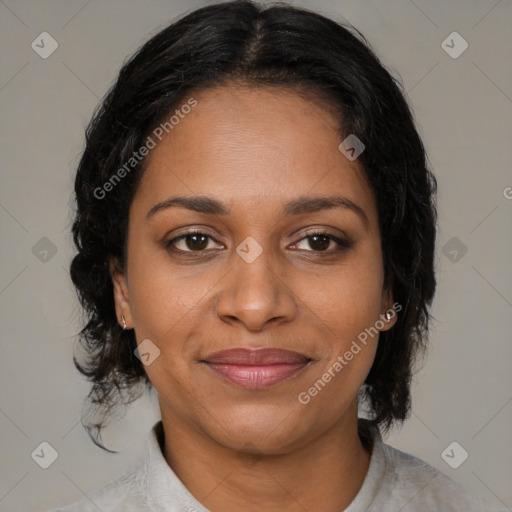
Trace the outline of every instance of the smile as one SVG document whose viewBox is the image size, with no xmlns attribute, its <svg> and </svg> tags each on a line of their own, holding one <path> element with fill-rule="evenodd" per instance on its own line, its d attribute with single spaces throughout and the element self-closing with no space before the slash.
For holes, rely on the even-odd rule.
<svg viewBox="0 0 512 512">
<path fill-rule="evenodd" d="M 238 348 L 218 352 L 201 361 L 219 377 L 242 388 L 251 390 L 264 389 L 292 378 L 310 364 L 310 359 L 299 353 L 280 349 L 265 349 L 251 350 Z"/>
</svg>

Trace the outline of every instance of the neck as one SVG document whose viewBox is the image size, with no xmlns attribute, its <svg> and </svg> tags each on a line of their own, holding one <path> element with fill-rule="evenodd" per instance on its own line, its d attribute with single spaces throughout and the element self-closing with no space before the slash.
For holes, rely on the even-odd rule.
<svg viewBox="0 0 512 512">
<path fill-rule="evenodd" d="M 236 450 L 220 445 L 205 435 L 183 424 L 170 414 L 161 413 L 165 439 L 163 449 L 166 461 L 190 492 L 207 508 L 213 512 L 253 512 L 264 510 L 271 512 L 316 510 L 321 502 L 323 512 L 338 512 L 345 509 L 354 499 L 362 485 L 370 463 L 370 448 L 364 446 L 357 433 L 357 401 L 336 425 L 310 442 L 294 450 L 278 455 L 252 454 L 247 450 Z"/>
</svg>

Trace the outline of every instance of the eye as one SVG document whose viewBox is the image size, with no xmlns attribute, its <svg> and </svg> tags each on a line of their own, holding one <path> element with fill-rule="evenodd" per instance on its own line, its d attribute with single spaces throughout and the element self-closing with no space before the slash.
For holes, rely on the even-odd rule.
<svg viewBox="0 0 512 512">
<path fill-rule="evenodd" d="M 203 232 L 196 230 L 191 230 L 166 242 L 165 245 L 166 249 L 175 251 L 176 252 L 185 252 L 189 253 L 193 252 L 200 253 L 211 247 L 209 247 L 209 241 L 214 241 L 214 239 L 209 235 Z M 181 247 L 177 247 L 179 243 L 181 243 Z"/>
<path fill-rule="evenodd" d="M 311 252 L 328 253 L 334 253 L 352 247 L 353 243 L 347 240 L 341 239 L 327 232 L 319 231 L 307 233 L 309 234 L 297 242 L 293 247 Z M 305 249 L 298 246 L 302 243 L 307 244 L 313 250 Z M 332 248 L 334 244 L 334 250 Z"/>
<path fill-rule="evenodd" d="M 353 243 L 348 240 L 341 239 L 327 232 L 319 231 L 310 233 L 290 247 L 310 252 L 331 254 L 352 247 Z M 180 253 L 197 253 L 198 256 L 212 248 L 209 242 L 217 242 L 214 238 L 206 233 L 198 230 L 190 230 L 166 242 L 165 243 L 165 249 Z M 300 247 L 300 244 L 305 244 L 307 243 L 310 249 L 304 247 Z M 177 246 L 181 243 L 181 247 Z"/>
</svg>

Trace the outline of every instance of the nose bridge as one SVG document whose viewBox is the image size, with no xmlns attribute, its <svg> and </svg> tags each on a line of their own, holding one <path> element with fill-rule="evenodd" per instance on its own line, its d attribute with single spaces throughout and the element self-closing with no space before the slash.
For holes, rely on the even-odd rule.
<svg viewBox="0 0 512 512">
<path fill-rule="evenodd" d="M 262 246 L 253 237 L 247 237 L 236 249 L 232 254 L 230 260 L 231 271 L 217 304 L 217 315 L 225 321 L 241 321 L 249 330 L 257 330 L 262 328 L 269 320 L 277 318 L 291 320 L 295 314 L 296 305 L 292 293 L 278 273 L 279 266 L 274 259 L 274 255 L 271 249 Z"/>
</svg>

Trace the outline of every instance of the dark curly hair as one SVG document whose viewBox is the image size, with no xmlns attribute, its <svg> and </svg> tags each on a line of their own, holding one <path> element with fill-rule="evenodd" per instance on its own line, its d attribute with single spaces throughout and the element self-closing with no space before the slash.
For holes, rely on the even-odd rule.
<svg viewBox="0 0 512 512">
<path fill-rule="evenodd" d="M 101 432 L 116 405 L 130 403 L 152 386 L 141 362 L 134 354 L 136 342 L 133 330 L 124 331 L 117 323 L 109 263 L 114 262 L 121 271 L 125 260 L 129 209 L 144 168 L 144 159 L 133 161 L 134 156 L 155 127 L 194 92 L 233 82 L 257 87 L 278 86 L 293 88 L 313 101 L 323 101 L 333 113 L 339 113 L 340 134 L 355 134 L 367 148 L 358 158 L 376 198 L 382 243 L 385 283 L 402 309 L 393 328 L 381 333 L 374 363 L 361 390 L 361 396 L 374 423 L 386 430 L 407 417 L 410 409 L 410 383 L 416 356 L 424 352 L 431 318 L 429 310 L 435 291 L 434 255 L 436 232 L 436 180 L 427 165 L 427 157 L 400 83 L 383 66 L 362 34 L 350 25 L 345 26 L 311 11 L 279 3 L 264 7 L 252 1 L 229 1 L 195 10 L 162 30 L 141 47 L 123 66 L 116 81 L 96 111 L 86 131 L 86 146 L 78 167 L 75 185 L 77 211 L 71 231 L 78 251 L 71 264 L 70 270 L 86 319 L 79 338 L 86 353 L 85 361 L 80 364 L 74 356 L 76 368 L 92 382 L 89 409 L 100 414 L 87 422 L 82 415 L 82 422 L 94 443 L 106 449 L 101 442 Z M 114 175 L 124 166 L 123 180 L 114 181 Z"/>
</svg>

